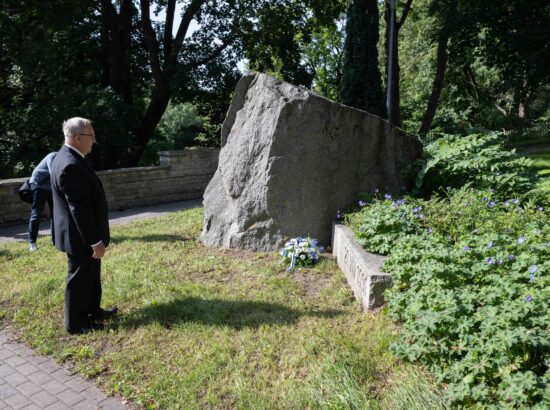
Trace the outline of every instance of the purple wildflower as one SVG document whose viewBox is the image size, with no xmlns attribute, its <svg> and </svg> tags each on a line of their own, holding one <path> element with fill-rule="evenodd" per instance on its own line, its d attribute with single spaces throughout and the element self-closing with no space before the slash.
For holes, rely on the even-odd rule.
<svg viewBox="0 0 550 410">
<path fill-rule="evenodd" d="M 398 208 L 399 206 L 399 201 L 395 200 L 394 202 L 393 200 L 393 204 L 395 208 Z"/>
<path fill-rule="evenodd" d="M 482 200 L 483 202 L 487 202 L 487 197 L 483 197 Z"/>
<path fill-rule="evenodd" d="M 519 199 L 517 198 L 516 197 L 513 201 L 513 202 L 516 206 L 519 202 Z"/>
<path fill-rule="evenodd" d="M 359 206 L 362 207 L 366 206 L 367 204 L 367 202 L 363 200 L 359 200 L 358 203 Z"/>
<path fill-rule="evenodd" d="M 432 228 L 428 228 L 427 231 L 428 233 L 432 233 L 432 231 L 433 233 Z"/>
<path fill-rule="evenodd" d="M 406 203 L 406 200 L 404 199 L 402 199 L 397 202 L 401 205 L 402 205 Z"/>
<path fill-rule="evenodd" d="M 418 218 L 423 219 L 424 217 L 424 216 L 421 212 L 418 216 Z"/>
<path fill-rule="evenodd" d="M 537 267 L 536 265 L 532 265 L 530 268 L 529 272 L 533 274 L 537 271 Z"/>
<path fill-rule="evenodd" d="M 343 217 L 343 216 L 340 211 L 339 209 L 336 214 L 336 218 L 338 219 L 342 219 Z"/>
<path fill-rule="evenodd" d="M 469 251 L 470 249 L 469 245 L 465 245 L 463 249 L 466 251 Z"/>
<path fill-rule="evenodd" d="M 509 255 L 508 258 L 509 261 L 513 261 L 515 258 L 515 256 L 513 255 Z"/>
<path fill-rule="evenodd" d="M 520 236 L 517 241 L 518 244 L 523 244 L 525 242 L 525 238 L 521 236 Z"/>
<path fill-rule="evenodd" d="M 537 210 L 540 211 L 544 211 L 544 208 L 542 207 L 538 207 Z"/>
<path fill-rule="evenodd" d="M 386 200 L 390 200 L 392 198 L 390 194 L 385 194 L 384 197 Z"/>
<path fill-rule="evenodd" d="M 488 244 L 488 248 L 492 248 L 493 247 L 493 243 L 491 240 Z"/>
<path fill-rule="evenodd" d="M 499 259 L 497 263 L 500 265 L 502 265 L 503 261 L 502 259 Z"/>
<path fill-rule="evenodd" d="M 536 274 L 532 273 L 530 275 L 530 280 L 531 282 L 535 281 L 535 275 Z"/>
<path fill-rule="evenodd" d="M 487 264 L 490 265 L 494 263 L 493 259 L 490 257 L 487 259 Z"/>
<path fill-rule="evenodd" d="M 532 302 L 533 301 L 533 297 L 530 295 L 529 295 L 524 299 L 528 302 Z"/>
<path fill-rule="evenodd" d="M 495 206 L 495 202 L 494 201 L 490 201 L 488 205 L 489 208 L 491 208 Z"/>
<path fill-rule="evenodd" d="M 509 206 L 510 203 L 509 200 L 507 200 L 504 202 L 505 206 Z"/>
</svg>

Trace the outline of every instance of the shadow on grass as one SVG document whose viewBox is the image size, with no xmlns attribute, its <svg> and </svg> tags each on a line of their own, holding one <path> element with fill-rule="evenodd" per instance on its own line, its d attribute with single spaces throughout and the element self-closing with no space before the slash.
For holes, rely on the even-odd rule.
<svg viewBox="0 0 550 410">
<path fill-rule="evenodd" d="M 151 234 L 149 235 L 138 235 L 134 236 L 122 235 L 117 235 L 111 238 L 111 243 L 116 244 L 128 241 L 151 242 L 165 242 L 188 241 L 193 238 L 181 235 L 167 234 Z"/>
<path fill-rule="evenodd" d="M 302 316 L 325 318 L 331 318 L 343 313 L 338 310 L 327 310 L 304 312 L 286 307 L 282 304 L 243 300 L 239 301 L 232 301 L 217 299 L 204 299 L 193 297 L 188 297 L 170 302 L 147 306 L 123 316 L 118 326 L 124 328 L 134 328 L 152 323 L 159 323 L 165 327 L 170 328 L 180 323 L 192 322 L 215 326 L 228 326 L 238 329 L 246 327 L 257 327 L 263 324 L 293 324 Z"/>
</svg>

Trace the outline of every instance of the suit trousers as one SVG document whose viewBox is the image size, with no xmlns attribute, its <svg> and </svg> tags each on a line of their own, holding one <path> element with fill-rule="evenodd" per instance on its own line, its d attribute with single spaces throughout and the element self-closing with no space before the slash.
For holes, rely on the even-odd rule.
<svg viewBox="0 0 550 410">
<path fill-rule="evenodd" d="M 100 276 L 101 264 L 101 260 L 92 258 L 91 247 L 89 254 L 67 254 L 68 260 L 68 273 L 66 282 L 65 297 L 65 322 L 66 330 L 70 333 L 77 332 L 85 326 L 90 320 L 90 316 L 97 314 L 100 310 L 101 295 L 102 293 Z"/>
</svg>

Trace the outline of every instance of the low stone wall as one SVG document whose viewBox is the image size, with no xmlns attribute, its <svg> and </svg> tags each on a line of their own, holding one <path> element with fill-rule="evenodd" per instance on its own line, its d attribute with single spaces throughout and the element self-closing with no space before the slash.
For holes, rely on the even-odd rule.
<svg viewBox="0 0 550 410">
<path fill-rule="evenodd" d="M 182 200 L 197 199 L 201 198 L 208 183 L 217 169 L 219 148 L 205 148 L 177 151 L 165 151 L 159 152 L 160 166 L 128 168 L 101 171 L 97 173 L 103 184 L 110 210 L 126 209 L 138 206 L 150 205 Z M 0 180 L 0 224 L 4 224 L 27 221 L 30 214 L 30 205 L 21 201 L 17 194 L 17 190 L 27 178 Z"/>
<path fill-rule="evenodd" d="M 335 224 L 333 227 L 333 257 L 334 255 L 340 268 L 344 273 L 346 278 L 353 291 L 355 296 L 361 303 L 365 311 L 384 304 L 384 292 L 392 283 L 392 279 L 390 274 L 382 272 L 381 268 L 385 260 L 384 256 L 373 254 L 366 251 L 355 242 L 352 230 L 345 225 Z"/>
</svg>

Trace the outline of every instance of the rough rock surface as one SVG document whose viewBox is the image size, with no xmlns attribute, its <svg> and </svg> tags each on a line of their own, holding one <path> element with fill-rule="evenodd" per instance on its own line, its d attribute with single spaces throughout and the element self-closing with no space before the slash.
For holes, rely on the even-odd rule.
<svg viewBox="0 0 550 410">
<path fill-rule="evenodd" d="M 222 131 L 222 148 L 220 152 L 218 168 L 204 195 L 204 223 L 201 239 L 208 246 L 257 250 L 274 250 L 290 237 L 310 235 L 326 245 L 330 244 L 332 225 L 337 211 L 353 205 L 361 192 L 372 192 L 376 189 L 395 194 L 408 184 L 401 176 L 403 169 L 420 155 L 422 148 L 419 140 L 390 125 L 380 117 L 339 104 L 308 91 L 263 74 L 252 73 L 244 76 L 237 85 Z"/>
</svg>

